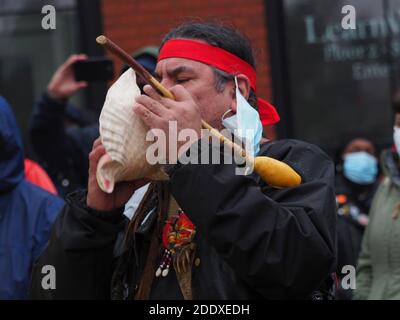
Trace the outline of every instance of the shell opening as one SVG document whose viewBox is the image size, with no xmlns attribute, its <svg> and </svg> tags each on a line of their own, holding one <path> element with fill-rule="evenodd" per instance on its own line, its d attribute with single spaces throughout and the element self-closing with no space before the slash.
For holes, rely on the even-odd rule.
<svg viewBox="0 0 400 320">
<path fill-rule="evenodd" d="M 96 174 L 97 182 L 101 190 L 109 194 L 113 192 L 115 184 L 115 178 L 112 173 L 113 172 L 112 170 L 108 170 L 109 166 L 113 161 L 109 155 L 105 153 L 100 159 L 98 163 L 97 170 Z"/>
</svg>

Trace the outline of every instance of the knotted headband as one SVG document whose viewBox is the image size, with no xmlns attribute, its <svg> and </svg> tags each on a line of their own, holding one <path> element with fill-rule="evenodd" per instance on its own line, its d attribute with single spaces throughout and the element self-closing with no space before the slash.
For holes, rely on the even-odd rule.
<svg viewBox="0 0 400 320">
<path fill-rule="evenodd" d="M 165 42 L 161 49 L 158 57 L 158 61 L 168 58 L 183 58 L 200 62 L 209 65 L 233 75 L 239 74 L 240 73 L 246 75 L 250 82 L 251 87 L 256 93 L 256 72 L 250 64 L 226 50 L 204 43 L 195 40 L 185 39 L 172 39 Z M 271 125 L 279 122 L 280 118 L 274 106 L 273 106 L 263 99 L 257 98 L 258 110 L 262 124 L 265 125 Z"/>
</svg>

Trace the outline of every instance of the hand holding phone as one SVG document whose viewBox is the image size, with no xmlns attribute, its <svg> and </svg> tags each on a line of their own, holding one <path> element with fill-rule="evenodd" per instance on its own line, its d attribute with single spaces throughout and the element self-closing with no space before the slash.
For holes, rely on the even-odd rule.
<svg viewBox="0 0 400 320">
<path fill-rule="evenodd" d="M 49 83 L 47 88 L 47 92 L 52 99 L 61 100 L 66 99 L 72 96 L 78 91 L 83 88 L 87 87 L 87 81 L 76 81 L 75 76 L 74 68 L 73 67 L 76 62 L 80 61 L 84 61 L 88 59 L 87 55 L 81 54 L 76 54 L 70 56 L 56 71 L 53 75 Z"/>
<path fill-rule="evenodd" d="M 59 100 L 67 99 L 83 88 L 87 87 L 89 81 L 107 81 L 112 79 L 114 74 L 114 69 L 113 62 L 109 59 L 102 57 L 95 57 L 89 58 L 84 54 L 74 54 L 69 57 L 56 71 L 53 75 L 51 80 L 48 85 L 47 90 L 48 94 L 54 99 Z"/>
</svg>

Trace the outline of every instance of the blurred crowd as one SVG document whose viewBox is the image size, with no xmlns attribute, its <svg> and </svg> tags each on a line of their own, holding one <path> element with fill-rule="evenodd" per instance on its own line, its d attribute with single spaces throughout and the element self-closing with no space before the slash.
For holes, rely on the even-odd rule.
<svg viewBox="0 0 400 320">
<path fill-rule="evenodd" d="M 87 81 L 76 81 L 73 65 L 78 61 L 86 61 L 88 57 L 82 54 L 74 54 L 69 57 L 54 73 L 33 111 L 30 123 L 30 132 L 31 142 L 40 163 L 24 157 L 22 138 L 12 108 L 6 100 L 0 96 L 0 264 L 0 299 L 28 299 L 28 289 L 32 265 L 42 252 L 50 235 L 51 227 L 63 205 L 65 196 L 70 192 L 87 187 L 88 173 L 88 156 L 95 140 L 99 135 L 99 123 L 91 123 L 84 111 L 69 103 L 69 98 L 88 86 Z M 135 52 L 132 56 L 152 74 L 155 70 L 158 48 L 154 46 L 147 46 Z M 126 204 L 126 215 L 131 216 L 138 205 L 137 197 L 140 192 L 136 192 L 134 197 Z M 138 78 L 138 86 L 142 91 L 144 83 Z M 129 66 L 123 65 L 120 74 L 127 70 Z"/>
<path fill-rule="evenodd" d="M 99 133 L 99 123 L 91 123 L 82 111 L 69 103 L 69 98 L 87 87 L 88 82 L 75 80 L 73 66 L 78 61 L 85 61 L 88 56 L 79 54 L 70 56 L 55 72 L 34 108 L 30 124 L 30 139 L 39 163 L 25 158 L 20 133 L 11 107 L 4 98 L 0 97 L 0 244 L 0 299 L 24 299 L 28 297 L 30 273 L 33 265 L 45 247 L 51 231 L 51 227 L 64 203 L 65 196 L 73 191 L 87 186 L 88 174 L 88 156 Z M 337 267 L 334 286 L 336 299 L 400 299 L 400 250 L 397 245 L 400 238 L 400 226 L 398 222 L 400 215 L 400 99 L 395 97 L 393 108 L 394 129 L 392 149 L 378 152 L 373 142 L 363 137 L 355 137 L 344 143 L 336 160 L 337 240 Z M 145 47 L 132 55 L 152 74 L 157 62 L 157 47 Z M 137 208 L 146 187 L 127 203 L 125 215 L 130 218 Z M 344 272 L 346 266 L 353 266 L 356 270 L 356 287 L 345 286 L 348 272 Z M 270 139 L 275 138 L 272 134 L 263 138 Z M 265 128 L 264 133 L 271 132 L 270 128 Z M 124 66 L 121 73 L 129 67 Z"/>
</svg>

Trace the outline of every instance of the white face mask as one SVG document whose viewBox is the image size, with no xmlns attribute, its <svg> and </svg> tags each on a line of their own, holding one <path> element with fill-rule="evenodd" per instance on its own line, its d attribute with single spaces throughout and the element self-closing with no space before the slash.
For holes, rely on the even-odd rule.
<svg viewBox="0 0 400 320">
<path fill-rule="evenodd" d="M 258 112 L 250 105 L 240 92 L 237 81 L 237 79 L 235 76 L 236 90 L 236 94 L 237 110 L 236 114 L 228 118 L 224 119 L 224 116 L 232 110 L 228 110 L 222 117 L 222 123 L 225 128 L 232 132 L 235 136 L 239 138 L 245 142 L 247 151 L 250 151 L 252 155 L 257 154 L 260 148 L 260 143 L 263 129 Z"/>
<path fill-rule="evenodd" d="M 394 143 L 396 147 L 397 152 L 399 155 L 400 157 L 400 127 L 396 127 L 395 125 L 394 130 L 393 137 Z"/>
</svg>

